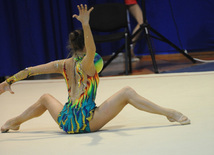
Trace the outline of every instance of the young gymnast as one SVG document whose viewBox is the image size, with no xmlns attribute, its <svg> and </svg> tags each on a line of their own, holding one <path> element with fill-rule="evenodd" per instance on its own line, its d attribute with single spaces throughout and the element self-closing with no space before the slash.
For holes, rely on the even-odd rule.
<svg viewBox="0 0 214 155">
<path fill-rule="evenodd" d="M 9 120 L 1 127 L 1 132 L 7 132 L 10 130 L 18 130 L 21 124 L 31 119 L 42 115 L 47 109 L 53 118 L 66 133 L 84 133 L 97 131 L 103 127 L 108 122 L 116 116 L 127 104 L 131 104 L 138 109 L 144 111 L 165 116 L 169 121 L 173 122 L 175 121 L 183 125 L 190 124 L 190 120 L 180 112 L 157 105 L 137 94 L 131 87 L 126 87 L 117 92 L 98 107 L 96 107 L 95 102 L 96 93 L 99 80 L 98 72 L 101 70 L 102 64 L 102 59 L 95 53 L 96 49 L 95 45 L 89 24 L 90 13 L 94 8 L 87 9 L 87 5 L 81 5 L 83 4 L 77 6 L 79 11 L 79 15 L 73 15 L 73 18 L 75 18 L 81 22 L 83 30 L 76 30 L 69 34 L 69 45 L 73 50 L 74 52 L 72 57 L 64 60 L 60 60 L 37 66 L 27 68 L 19 72 L 0 84 L 0 95 L 8 90 L 11 94 L 15 93 L 10 89 L 13 83 L 31 76 L 41 74 L 60 73 L 64 76 L 68 90 L 68 102 L 63 106 L 59 101 L 49 94 L 45 94 L 34 104 L 27 109 L 20 115 Z"/>
</svg>

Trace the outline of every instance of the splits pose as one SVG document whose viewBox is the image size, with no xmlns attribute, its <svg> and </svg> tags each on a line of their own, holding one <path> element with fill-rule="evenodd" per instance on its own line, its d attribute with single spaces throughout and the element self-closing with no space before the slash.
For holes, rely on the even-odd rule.
<svg viewBox="0 0 214 155">
<path fill-rule="evenodd" d="M 74 52 L 72 57 L 64 60 L 60 60 L 37 66 L 27 68 L 19 72 L 0 84 L 0 95 L 8 90 L 11 94 L 15 93 L 11 89 L 12 84 L 28 77 L 40 74 L 60 73 L 64 76 L 68 90 L 68 102 L 63 106 L 59 101 L 49 94 L 45 94 L 40 97 L 38 101 L 27 109 L 20 115 L 9 120 L 1 127 L 1 132 L 7 132 L 10 130 L 18 130 L 21 124 L 31 119 L 42 115 L 47 109 L 61 129 L 62 129 L 67 133 L 80 133 L 93 132 L 98 130 L 111 120 L 128 104 L 130 104 L 140 110 L 155 114 L 166 116 L 167 119 L 172 122 L 177 122 L 183 125 L 190 124 L 190 120 L 181 113 L 175 110 L 162 107 L 146 99 L 139 95 L 130 87 L 126 87 L 117 92 L 98 107 L 96 107 L 95 100 L 99 79 L 98 73 L 102 68 L 102 58 L 97 54 L 95 45 L 89 24 L 90 13 L 94 8 L 87 10 L 87 5 L 81 5 L 83 4 L 77 6 L 79 11 L 79 15 L 73 15 L 73 18 L 75 18 L 81 22 L 83 30 L 76 30 L 69 34 L 69 46 Z"/>
</svg>

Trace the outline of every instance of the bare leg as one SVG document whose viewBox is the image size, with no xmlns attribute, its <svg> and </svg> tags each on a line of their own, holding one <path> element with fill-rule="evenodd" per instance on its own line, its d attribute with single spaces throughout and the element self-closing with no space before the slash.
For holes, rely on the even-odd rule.
<svg viewBox="0 0 214 155">
<path fill-rule="evenodd" d="M 90 122 L 90 125 L 91 131 L 96 131 L 103 127 L 103 126 L 117 115 L 128 103 L 132 105 L 138 109 L 144 111 L 155 114 L 163 115 L 167 117 L 170 121 L 176 121 L 181 122 L 186 121 L 189 119 L 188 118 L 179 112 L 176 111 L 171 109 L 165 108 L 162 107 L 157 105 L 137 94 L 133 89 L 129 87 L 126 87 L 121 90 L 108 99 L 99 107 L 95 110 L 93 118 Z M 185 123 L 188 124 L 188 122 Z M 182 116 L 182 121 L 181 119 Z"/>
<path fill-rule="evenodd" d="M 133 34 L 141 27 L 139 26 L 143 24 L 143 16 L 142 11 L 139 5 L 137 4 L 132 5 L 128 6 L 128 9 L 129 11 L 136 20 L 138 24 L 137 24 L 132 33 Z M 139 38 L 140 34 L 139 32 L 132 40 L 132 42 L 134 42 Z M 131 48 L 131 52 L 134 57 L 134 50 L 135 42 Z"/>
<path fill-rule="evenodd" d="M 33 118 L 41 116 L 47 109 L 51 115 L 56 122 L 57 122 L 57 118 L 59 113 L 60 113 L 63 108 L 63 105 L 57 100 L 52 96 L 48 94 L 43 94 L 45 95 L 41 96 L 39 100 L 34 104 L 27 109 L 20 115 L 7 121 L 1 128 L 1 132 L 6 132 L 11 129 L 14 130 L 18 130 L 21 124 Z"/>
</svg>

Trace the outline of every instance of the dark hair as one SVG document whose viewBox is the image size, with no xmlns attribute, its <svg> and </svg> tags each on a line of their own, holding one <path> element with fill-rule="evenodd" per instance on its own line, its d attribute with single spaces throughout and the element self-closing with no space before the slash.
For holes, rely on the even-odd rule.
<svg viewBox="0 0 214 155">
<path fill-rule="evenodd" d="M 83 50 L 84 46 L 85 46 L 84 41 L 84 35 L 83 30 L 76 30 L 72 32 L 69 34 L 69 39 L 67 47 L 69 50 L 73 50 L 74 52 L 78 50 Z"/>
</svg>

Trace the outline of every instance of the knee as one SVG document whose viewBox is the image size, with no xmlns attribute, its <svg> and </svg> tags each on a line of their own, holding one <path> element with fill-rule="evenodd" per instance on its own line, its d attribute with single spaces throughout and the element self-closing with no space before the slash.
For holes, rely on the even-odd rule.
<svg viewBox="0 0 214 155">
<path fill-rule="evenodd" d="M 129 86 L 127 86 L 123 88 L 124 96 L 128 97 L 129 99 L 130 95 L 132 96 L 135 92 L 136 93 L 134 89 Z"/>
<path fill-rule="evenodd" d="M 43 94 L 40 98 L 41 100 L 45 100 L 51 97 L 51 95 L 47 93 Z"/>
<path fill-rule="evenodd" d="M 51 97 L 51 95 L 47 93 L 45 94 L 43 94 L 40 98 L 41 104 L 43 105 L 45 105 L 49 102 L 47 102 Z"/>
</svg>

